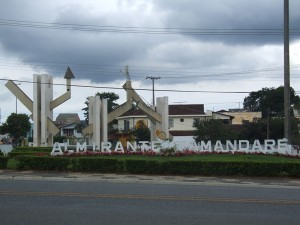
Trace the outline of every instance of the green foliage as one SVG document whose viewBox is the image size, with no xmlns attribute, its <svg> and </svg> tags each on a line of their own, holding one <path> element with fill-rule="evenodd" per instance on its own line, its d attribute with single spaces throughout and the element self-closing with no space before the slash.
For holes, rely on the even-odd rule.
<svg viewBox="0 0 300 225">
<path fill-rule="evenodd" d="M 251 92 L 248 97 L 245 98 L 243 103 L 244 109 L 247 109 L 251 111 L 258 111 L 262 112 L 262 114 L 263 118 L 268 116 L 266 115 L 271 114 L 271 116 L 277 116 L 282 117 L 284 114 L 284 88 L 285 87 L 281 86 L 277 88 L 263 88 L 260 90 L 255 92 Z M 300 104 L 300 97 L 296 95 L 294 89 L 290 87 L 290 101 L 292 105 L 295 105 L 295 108 L 299 108 Z"/>
<path fill-rule="evenodd" d="M 75 171 L 90 172 L 112 173 L 118 171 L 120 166 L 120 162 L 116 159 L 109 158 L 95 157 L 80 157 L 76 158 L 73 158 L 71 162 L 72 162 L 71 168 Z"/>
<path fill-rule="evenodd" d="M 12 150 L 12 151 L 8 153 L 8 157 L 11 158 L 15 158 L 21 156 L 49 156 L 52 150 L 52 148 L 50 147 L 16 147 L 16 148 Z"/>
<path fill-rule="evenodd" d="M 0 169 L 6 169 L 9 158 L 8 157 L 0 156 Z"/>
<path fill-rule="evenodd" d="M 50 157 L 46 156 L 42 157 L 34 156 L 21 156 L 18 158 L 17 169 L 23 169 L 42 170 L 54 170 L 65 171 L 67 170 L 70 163 L 70 158 L 62 157 Z"/>
<path fill-rule="evenodd" d="M 237 134 L 233 129 L 231 125 L 225 124 L 220 120 L 215 119 L 205 120 L 200 120 L 198 119 L 194 121 L 193 127 L 195 127 L 196 128 L 195 137 L 196 142 L 212 140 L 210 141 L 214 142 L 218 140 L 222 141 L 229 140 L 233 140 L 237 138 Z"/>
<path fill-rule="evenodd" d="M 9 134 L 9 136 L 13 138 L 13 141 L 15 145 L 24 137 L 26 137 L 27 133 L 30 129 L 31 128 L 30 119 L 28 115 L 24 114 L 20 114 L 12 113 L 7 119 L 5 123 L 3 123 L 0 127 L 0 133 L 3 134 Z"/>
<path fill-rule="evenodd" d="M 55 142 L 62 143 L 63 143 L 66 138 L 67 140 L 67 137 L 65 136 L 60 136 L 60 134 L 58 134 L 54 136 L 53 140 L 54 144 Z"/>
<path fill-rule="evenodd" d="M 94 95 L 99 96 L 100 96 L 100 99 L 107 99 L 108 109 L 108 113 L 112 111 L 118 107 L 119 105 L 115 102 L 119 99 L 119 95 L 118 95 L 113 92 L 104 92 L 100 93 L 98 92 Z M 86 101 L 85 100 L 86 107 L 82 109 L 84 111 L 84 115 L 86 119 L 85 119 L 88 125 L 88 119 L 89 111 L 88 113 L 89 102 L 88 97 Z"/>
<path fill-rule="evenodd" d="M 267 128 L 269 122 L 269 125 L 269 139 L 273 139 L 275 140 L 284 138 L 284 118 L 275 117 L 274 118 L 270 118 L 268 123 L 268 119 L 263 119 L 251 122 L 244 124 L 239 135 L 239 139 L 245 139 L 250 141 L 254 141 L 256 139 L 260 140 L 261 142 L 266 139 L 267 139 Z M 292 127 L 292 134 L 294 141 L 298 135 L 298 126 L 299 122 L 297 119 L 293 118 L 291 123 Z M 294 143 L 296 142 L 291 142 Z"/>
<path fill-rule="evenodd" d="M 129 172 L 127 173 L 142 174 L 160 174 L 164 171 L 162 171 L 161 163 L 159 163 L 159 161 L 154 160 L 150 160 L 132 159 L 126 159 L 124 162 L 124 171 Z"/>
<path fill-rule="evenodd" d="M 69 170 L 85 172 L 116 173 L 152 174 L 183 175 L 228 176 L 283 176 L 300 177 L 300 160 L 291 158 L 268 155 L 213 155 L 210 154 L 206 155 L 197 155 L 177 157 L 133 156 L 121 156 L 75 157 L 71 158 L 65 157 L 49 157 L 23 156 L 18 158 L 17 169 L 48 170 Z M 2 159 L 5 158 L 5 168 L 6 166 L 8 157 L 0 157 L 0 165 Z"/>
<path fill-rule="evenodd" d="M 52 151 L 52 147 L 29 147 L 27 146 L 23 147 L 19 146 L 15 148 L 11 151 L 14 152 L 24 152 L 28 151 L 33 152 L 46 152 L 50 153 Z"/>
<path fill-rule="evenodd" d="M 75 129 L 77 133 L 82 133 L 82 131 L 87 125 L 87 123 L 85 122 L 81 122 L 81 121 L 75 125 Z M 62 143 L 61 141 L 60 143 Z"/>
<path fill-rule="evenodd" d="M 151 136 L 150 131 L 151 130 L 147 127 L 140 127 L 142 128 L 137 128 L 132 131 L 132 135 L 136 138 L 135 139 L 137 142 L 142 141 L 150 141 Z"/>
</svg>

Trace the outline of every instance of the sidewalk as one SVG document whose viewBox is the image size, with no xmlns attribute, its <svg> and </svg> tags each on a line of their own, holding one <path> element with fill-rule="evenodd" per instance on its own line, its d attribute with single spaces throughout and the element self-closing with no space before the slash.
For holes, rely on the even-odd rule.
<svg viewBox="0 0 300 225">
<path fill-rule="evenodd" d="M 139 183 L 168 184 L 198 185 L 217 186 L 236 186 L 247 187 L 264 186 L 270 188 L 283 187 L 287 188 L 300 189 L 300 179 L 286 178 L 261 178 L 239 177 L 214 177 L 192 176 L 187 176 L 145 175 L 123 174 L 112 174 L 90 173 L 63 172 L 49 171 L 35 171 L 27 170 L 23 171 L 13 170 L 0 170 L 0 180 L 10 179 L 15 180 L 40 180 L 67 181 L 90 182 L 104 182 Z"/>
</svg>

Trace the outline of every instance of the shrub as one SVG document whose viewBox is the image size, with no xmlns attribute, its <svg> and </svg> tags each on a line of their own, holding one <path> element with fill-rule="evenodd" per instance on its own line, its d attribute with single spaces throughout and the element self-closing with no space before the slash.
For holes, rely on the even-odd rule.
<svg viewBox="0 0 300 225">
<path fill-rule="evenodd" d="M 208 161 L 180 161 L 170 160 L 162 163 L 164 164 L 162 166 L 165 173 L 173 175 L 192 175 L 227 176 L 233 175 L 252 176 L 287 176 L 300 177 L 300 163 L 283 163 L 261 162 L 242 162 L 234 161 L 230 162 Z"/>
<path fill-rule="evenodd" d="M 11 151 L 14 152 L 14 151 L 21 152 L 27 152 L 25 151 L 34 152 L 49 152 L 49 153 L 52 151 L 52 147 L 27 147 L 29 146 L 21 147 L 19 146 L 15 148 Z"/>
<path fill-rule="evenodd" d="M 70 160 L 69 158 L 55 157 L 47 157 L 29 156 L 21 156 L 18 158 L 17 169 L 22 169 L 27 168 L 35 170 L 57 170 L 61 171 L 66 169 L 67 171 Z"/>
<path fill-rule="evenodd" d="M 0 156 L 0 169 L 6 169 L 8 161 L 9 158 L 7 157 Z"/>
<path fill-rule="evenodd" d="M 30 151 L 11 151 L 13 152 L 9 152 L 8 155 L 9 158 L 16 158 L 20 156 L 50 156 L 50 153 L 46 152 Z"/>
<path fill-rule="evenodd" d="M 134 173 L 153 174 L 160 174 L 162 173 L 162 169 L 161 165 L 158 161 L 154 160 L 150 160 L 132 159 L 128 159 L 124 160 L 124 171 L 130 173 Z"/>
<path fill-rule="evenodd" d="M 73 170 L 77 171 L 88 172 L 95 172 L 112 173 L 117 172 L 121 170 L 122 171 L 123 170 L 123 166 L 121 164 L 118 159 L 109 158 L 101 157 L 75 157 L 77 158 L 72 158 L 71 162 L 71 166 Z"/>
</svg>

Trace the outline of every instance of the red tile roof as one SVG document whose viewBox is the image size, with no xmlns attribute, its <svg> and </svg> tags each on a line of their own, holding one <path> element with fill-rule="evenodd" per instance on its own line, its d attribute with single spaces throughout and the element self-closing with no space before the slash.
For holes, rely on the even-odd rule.
<svg viewBox="0 0 300 225">
<path fill-rule="evenodd" d="M 184 105 L 169 105 L 169 115 L 203 115 L 205 114 L 204 109 L 204 105 L 202 104 L 188 104 Z M 138 109 L 132 109 L 121 115 L 121 117 L 128 116 L 144 116 L 146 115 L 142 110 Z"/>
</svg>

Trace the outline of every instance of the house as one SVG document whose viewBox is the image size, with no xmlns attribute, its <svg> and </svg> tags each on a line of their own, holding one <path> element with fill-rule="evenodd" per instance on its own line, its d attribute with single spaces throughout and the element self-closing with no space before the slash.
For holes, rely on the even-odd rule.
<svg viewBox="0 0 300 225">
<path fill-rule="evenodd" d="M 218 112 L 220 113 L 234 117 L 232 121 L 232 124 L 235 125 L 241 125 L 248 122 L 252 122 L 262 118 L 262 113 L 260 112 L 255 112 L 247 111 L 243 109 L 229 109 L 229 111 L 227 111 L 223 110 Z"/>
<path fill-rule="evenodd" d="M 196 119 L 205 120 L 214 118 L 217 119 L 222 119 L 225 123 L 230 124 L 233 117 L 225 114 L 208 111 L 208 113 L 204 112 L 204 104 L 186 104 L 184 105 L 169 105 L 169 131 L 174 139 L 187 138 L 193 138 L 195 130 L 196 130 L 193 126 L 193 124 Z M 119 131 L 126 132 L 134 128 L 142 127 L 146 127 L 150 128 L 151 123 L 144 112 L 139 109 L 133 109 L 123 114 L 117 118 L 118 122 L 118 127 Z"/>
<path fill-rule="evenodd" d="M 55 122 L 56 126 L 60 129 L 60 136 L 71 137 L 81 138 L 82 136 L 82 134 L 76 131 L 76 126 L 81 123 L 84 123 L 84 121 L 80 121 L 80 119 L 77 113 L 60 113 L 57 117 Z"/>
</svg>

